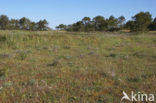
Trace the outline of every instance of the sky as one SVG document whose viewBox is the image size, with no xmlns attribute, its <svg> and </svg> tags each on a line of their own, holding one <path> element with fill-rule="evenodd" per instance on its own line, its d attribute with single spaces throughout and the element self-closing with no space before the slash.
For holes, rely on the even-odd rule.
<svg viewBox="0 0 156 103">
<path fill-rule="evenodd" d="M 10 18 L 21 19 L 19 18 L 26 17 L 33 21 L 38 21 L 42 19 L 46 19 L 49 23 L 49 27 L 54 28 L 58 25 L 61 24 L 71 24 L 82 19 L 83 17 L 87 16 L 92 18 L 99 15 L 103 16 L 107 18 L 112 15 L 116 17 L 118 17 L 122 15 L 126 17 L 127 21 L 128 20 L 137 13 L 141 11 L 148 11 L 154 16 L 152 17 L 156 17 L 156 0 L 0 0 L 0 15 L 3 14 L 7 15 Z"/>
</svg>

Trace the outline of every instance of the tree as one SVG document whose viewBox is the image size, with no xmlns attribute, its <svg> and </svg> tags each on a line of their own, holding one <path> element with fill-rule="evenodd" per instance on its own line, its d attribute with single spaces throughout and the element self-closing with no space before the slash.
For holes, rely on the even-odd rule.
<svg viewBox="0 0 156 103">
<path fill-rule="evenodd" d="M 114 31 L 118 30 L 118 26 L 117 28 L 118 24 L 118 20 L 113 16 L 110 16 L 109 19 L 106 20 L 108 27 L 109 32 L 110 31 Z"/>
<path fill-rule="evenodd" d="M 66 30 L 69 31 L 73 31 L 73 24 L 69 24 L 71 25 L 67 25 Z"/>
<path fill-rule="evenodd" d="M 133 30 L 135 26 L 135 22 L 131 20 L 130 20 L 125 24 L 125 28 L 129 30 Z"/>
<path fill-rule="evenodd" d="M 148 28 L 151 30 L 156 30 L 156 18 L 154 18 L 153 22 L 150 24 Z"/>
<path fill-rule="evenodd" d="M 30 25 L 30 30 L 35 31 L 39 28 L 38 27 L 37 23 L 33 22 L 31 22 Z"/>
<path fill-rule="evenodd" d="M 95 16 L 97 17 L 93 18 L 93 20 L 95 31 L 102 31 L 107 29 L 107 25 L 104 17 L 102 16 Z"/>
<path fill-rule="evenodd" d="M 79 21 L 74 24 L 72 26 L 73 31 L 76 31 L 81 32 L 85 31 L 85 27 L 83 23 L 81 22 L 83 21 Z"/>
<path fill-rule="evenodd" d="M 133 17 L 132 18 L 134 21 L 134 28 L 131 29 L 131 31 L 140 32 L 144 32 L 148 31 L 148 26 L 151 24 L 152 20 L 152 15 L 148 12 L 141 12 L 137 14 Z"/>
<path fill-rule="evenodd" d="M 0 18 L 0 29 L 6 30 L 8 26 L 9 22 L 9 18 L 5 15 L 1 15 Z"/>
<path fill-rule="evenodd" d="M 55 28 L 58 28 L 56 29 L 62 30 L 66 30 L 67 28 L 67 26 L 63 24 L 61 24 Z"/>
<path fill-rule="evenodd" d="M 20 25 L 18 20 L 16 19 L 11 19 L 9 22 L 9 29 L 15 30 L 19 29 Z"/>
<path fill-rule="evenodd" d="M 156 16 L 153 21 L 153 23 L 155 23 L 156 25 Z"/>
<path fill-rule="evenodd" d="M 44 31 L 44 30 L 48 30 L 48 26 L 47 28 L 48 23 L 47 20 L 43 19 L 45 20 L 41 20 L 37 23 L 38 27 L 37 30 Z"/>
<path fill-rule="evenodd" d="M 25 30 L 29 30 L 30 28 L 30 20 L 25 17 L 24 17 L 19 20 L 20 28 L 21 29 Z"/>
<path fill-rule="evenodd" d="M 89 17 L 85 17 L 82 19 L 82 23 L 84 24 L 84 30 L 85 32 L 92 31 L 93 30 L 92 21 L 91 23 L 91 18 Z"/>
<path fill-rule="evenodd" d="M 0 15 L 0 29 L 4 30 L 8 29 L 15 30 L 19 29 L 20 30 L 49 30 L 50 28 L 48 26 L 48 22 L 45 20 L 41 20 L 38 22 L 37 23 L 35 22 L 30 21 L 28 18 L 24 17 L 19 20 L 17 19 L 13 19 L 9 20 L 9 18 L 5 15 Z"/>
<path fill-rule="evenodd" d="M 89 17 L 84 17 L 82 20 L 82 22 L 85 26 L 89 24 L 91 20 L 91 18 Z"/>
<path fill-rule="evenodd" d="M 123 27 L 125 23 L 126 20 L 124 16 L 120 16 L 118 19 L 118 25 L 120 29 L 123 29 Z"/>
</svg>

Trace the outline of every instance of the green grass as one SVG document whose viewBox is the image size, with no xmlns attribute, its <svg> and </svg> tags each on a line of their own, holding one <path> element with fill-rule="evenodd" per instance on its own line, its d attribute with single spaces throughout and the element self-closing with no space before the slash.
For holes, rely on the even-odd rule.
<svg viewBox="0 0 156 103">
<path fill-rule="evenodd" d="M 138 91 L 148 93 L 156 93 L 156 67 L 156 36 L 152 33 L 144 35 L 127 35 L 123 33 L 114 35 L 110 33 L 73 33 L 52 31 L 42 32 L 14 31 L 0 31 L 0 99 L 1 103 L 119 103 L 122 96 L 122 91 L 130 92 L 131 91 Z"/>
</svg>

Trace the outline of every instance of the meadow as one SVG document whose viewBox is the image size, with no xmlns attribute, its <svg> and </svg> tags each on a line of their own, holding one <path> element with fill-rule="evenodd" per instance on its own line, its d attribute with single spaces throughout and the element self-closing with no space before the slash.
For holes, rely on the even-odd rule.
<svg viewBox="0 0 156 103">
<path fill-rule="evenodd" d="M 156 32 L 151 32 L 146 34 L 138 35 L 132 35 L 126 32 L 122 33 L 104 33 L 100 32 L 90 33 L 61 32 L 55 31 L 15 31 L 17 30 L 11 31 L 8 30 L 4 31 L 0 31 L 0 103 L 119 103 L 123 95 L 122 92 L 125 91 L 129 94 L 132 91 L 146 93 L 156 93 Z"/>
</svg>

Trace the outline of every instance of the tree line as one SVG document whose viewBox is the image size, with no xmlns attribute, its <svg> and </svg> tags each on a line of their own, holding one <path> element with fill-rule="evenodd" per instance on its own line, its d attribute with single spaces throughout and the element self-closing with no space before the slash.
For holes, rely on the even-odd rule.
<svg viewBox="0 0 156 103">
<path fill-rule="evenodd" d="M 82 20 L 70 25 L 67 25 L 61 24 L 55 28 L 59 29 L 57 30 L 64 30 L 69 31 L 82 32 L 99 31 L 113 31 L 126 30 L 130 30 L 132 32 L 146 32 L 150 30 L 156 30 L 156 18 L 153 19 L 151 14 L 148 12 L 140 12 L 138 13 L 131 18 L 133 19 L 126 22 L 126 18 L 123 16 L 119 16 L 121 17 L 116 18 L 113 16 L 108 17 L 110 18 L 106 18 L 102 16 L 97 16 L 92 19 L 89 17 L 84 17 Z"/>
<path fill-rule="evenodd" d="M 43 19 L 45 20 L 41 20 L 37 22 L 32 21 L 25 17 L 24 17 L 20 19 L 9 19 L 8 16 L 4 15 L 0 15 L 0 29 L 3 30 L 30 30 L 35 31 L 39 30 L 40 31 L 47 30 L 49 29 L 47 20 Z"/>
<path fill-rule="evenodd" d="M 92 19 L 89 17 L 85 17 L 80 21 L 77 22 L 70 25 L 67 25 L 61 24 L 55 28 L 59 29 L 57 30 L 62 30 L 78 32 L 83 32 L 102 31 L 114 31 L 125 30 L 129 30 L 133 32 L 146 32 L 150 30 L 156 30 L 156 17 L 153 19 L 151 14 L 148 12 L 140 12 L 138 13 L 132 17 L 132 19 L 126 22 L 126 18 L 123 16 L 116 18 L 113 16 L 108 17 L 110 18 L 106 18 L 102 16 L 97 16 Z M 23 30 L 40 31 L 49 30 L 48 24 L 47 20 L 41 20 L 37 22 L 32 21 L 25 17 L 24 17 L 20 19 L 9 19 L 8 16 L 4 15 L 0 15 L 0 30 Z"/>
</svg>

